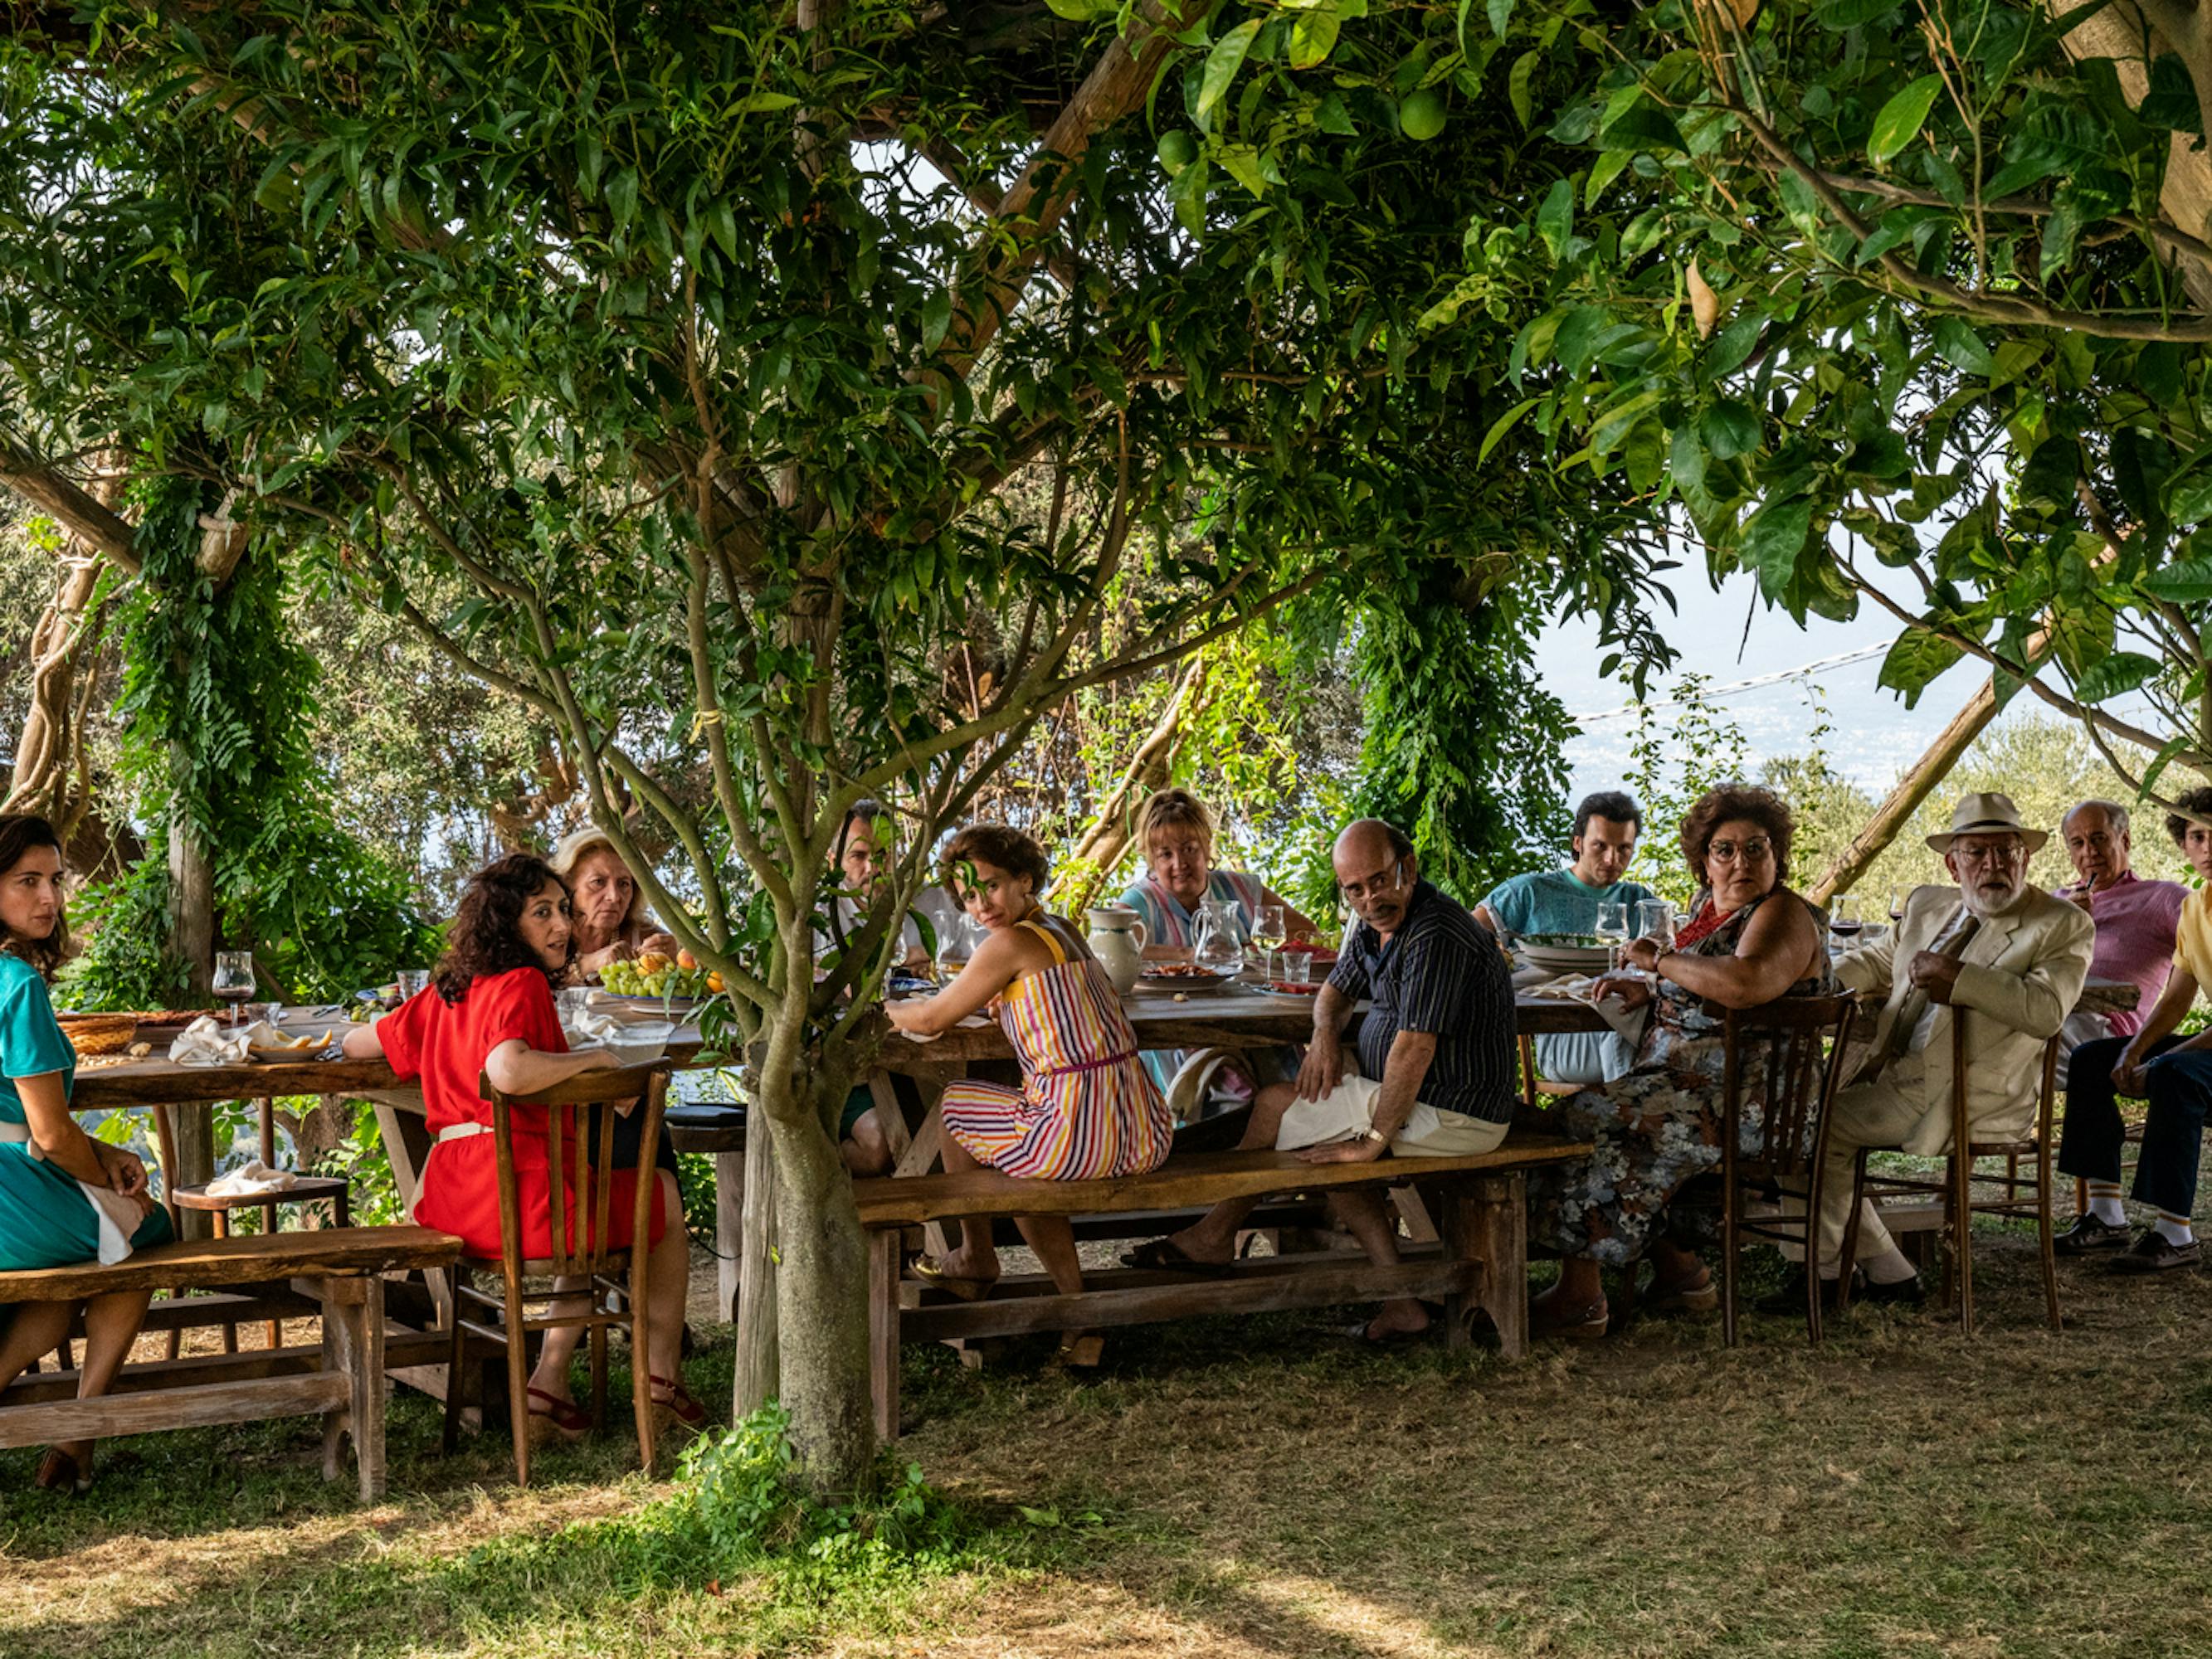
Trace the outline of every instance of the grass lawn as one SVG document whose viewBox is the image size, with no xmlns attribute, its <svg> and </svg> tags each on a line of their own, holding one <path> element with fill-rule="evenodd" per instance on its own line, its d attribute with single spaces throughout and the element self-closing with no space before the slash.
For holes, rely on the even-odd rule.
<svg viewBox="0 0 2212 1659">
<path fill-rule="evenodd" d="M 1510 1366 L 1487 1352 L 1364 1353 L 1334 1334 L 1336 1316 L 1288 1316 L 1117 1335 L 1104 1378 L 1079 1385 L 1047 1369 L 1042 1343 L 979 1376 L 941 1350 L 908 1350 L 909 1455 L 946 1494 L 967 1534 L 958 1548 L 865 1574 L 725 1566 L 678 1538 L 684 1495 L 626 1468 L 627 1434 L 540 1456 L 530 1493 L 507 1486 L 504 1437 L 488 1435 L 441 1459 L 435 1411 L 416 1396 L 395 1405 L 390 1447 L 395 1497 L 366 1513 L 321 1481 L 312 1422 L 144 1437 L 106 1448 L 95 1493 L 76 1503 L 30 1491 L 33 1452 L 0 1453 L 1 1655 L 36 1656 L 754 1653 L 1311 1656 L 1765 1654 L 2010 1656 L 2212 1653 L 2206 1524 L 2212 1486 L 2212 1281 L 2193 1272 L 2137 1282 L 2063 1265 L 2068 1332 L 2044 1328 L 2032 1254 L 2011 1234 L 1977 1251 L 1984 1334 L 1970 1345 L 1941 1316 L 1857 1309 L 1816 1354 L 1790 1321 L 1754 1320 L 1732 1354 L 1712 1322 L 1656 1321 L 1595 1347 L 1547 1347 Z M 731 1355 L 722 1329 L 692 1371 L 702 1396 L 726 1399 Z"/>
</svg>

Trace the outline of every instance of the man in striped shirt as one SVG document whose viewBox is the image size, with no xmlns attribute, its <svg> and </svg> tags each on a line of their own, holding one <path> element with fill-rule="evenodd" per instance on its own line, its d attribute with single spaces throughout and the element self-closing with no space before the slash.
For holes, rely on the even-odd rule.
<svg viewBox="0 0 2212 1659">
<path fill-rule="evenodd" d="M 1491 1151 L 1505 1135 L 1513 1114 L 1514 1000 L 1504 958 L 1466 910 L 1421 878 L 1411 840 L 1382 820 L 1363 819 L 1346 828 L 1332 854 L 1340 894 L 1359 919 L 1316 1006 L 1314 1036 L 1296 1083 L 1271 1085 L 1257 1092 L 1242 1147 L 1298 1149 L 1310 1164 L 1372 1161 L 1389 1152 L 1459 1154 Z M 1124 1258 L 1133 1267 L 1225 1273 L 1238 1229 L 1258 1200 L 1237 1200 L 1219 1204 L 1190 1228 L 1146 1245 Z M 1334 1212 L 1378 1266 L 1399 1261 L 1395 1218 L 1378 1190 L 1354 1189 L 1328 1194 Z M 1382 1344 L 1419 1335 L 1431 1322 L 1417 1299 L 1388 1301 L 1364 1329 L 1366 1340 Z M 1342 1035 L 1361 999 L 1372 1000 L 1349 1062 Z"/>
</svg>

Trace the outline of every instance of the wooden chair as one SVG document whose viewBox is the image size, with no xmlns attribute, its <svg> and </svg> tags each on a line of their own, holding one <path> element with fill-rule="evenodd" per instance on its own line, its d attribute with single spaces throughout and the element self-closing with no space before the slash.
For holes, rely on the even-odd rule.
<svg viewBox="0 0 2212 1659">
<path fill-rule="evenodd" d="M 1839 1307 L 1847 1298 L 1855 1261 L 1863 1202 L 1893 1196 L 1936 1198 L 1943 1202 L 1946 1245 L 1945 1297 L 1954 1301 L 1963 1335 L 1972 1336 L 1974 1328 L 1971 1220 L 1978 1214 L 2036 1221 L 2048 1320 L 2052 1330 L 2063 1329 L 2057 1282 L 2052 1202 L 2054 1188 L 2052 1118 L 2059 1037 L 2055 1035 L 2045 1044 L 2036 1121 L 2030 1138 L 1975 1140 L 1968 1133 L 1965 1035 L 1969 1010 L 1957 1007 L 1953 1023 L 1952 1138 L 1941 1182 L 1892 1176 L 1869 1180 L 1866 1163 L 1868 1152 L 1899 1148 L 1863 1148 L 1857 1159 L 1854 1200 L 1842 1248 Z M 1985 1158 L 2005 1158 L 2006 1173 L 1976 1176 L 1975 1161 Z M 1972 1191 L 1976 1180 L 1997 1188 L 1997 1196 L 1977 1200 Z M 2020 1174 L 2021 1160 L 2033 1158 L 2034 1174 Z"/>
<path fill-rule="evenodd" d="M 1739 1254 L 1745 1238 L 1802 1245 L 1810 1261 L 1815 1253 L 1823 1157 L 1856 1007 L 1856 999 L 1848 994 L 1778 999 L 1762 1006 L 1726 1014 L 1721 1186 L 1723 1343 L 1735 1346 L 1739 1316 Z M 1745 1053 L 1763 1044 L 1767 1057 L 1758 1156 L 1747 1158 L 1740 1152 L 1745 1108 Z M 1808 1268 L 1806 1321 L 1808 1340 L 1816 1346 L 1823 1339 L 1816 1273 Z M 1779 1207 L 1771 1212 L 1747 1213 L 1746 1200 L 1754 1198 Z M 1803 1194 L 1802 1210 L 1784 1203 Z"/>
<path fill-rule="evenodd" d="M 456 1275 L 450 1376 L 461 1376 L 465 1337 L 471 1334 L 504 1344 L 517 1484 L 526 1486 L 529 1468 L 528 1337 L 553 1329 L 582 1328 L 589 1332 L 593 1423 L 605 1425 L 608 1326 L 626 1322 L 630 1331 L 633 1403 L 642 1468 L 653 1468 L 653 1417 L 647 1354 L 647 1249 L 617 1248 L 611 1243 L 615 1105 L 640 1098 L 645 1116 L 640 1142 L 631 1237 L 641 1244 L 648 1239 L 656 1182 L 653 1173 L 671 1071 L 665 1062 L 647 1067 L 585 1073 L 540 1093 L 510 1097 L 481 1079 L 481 1097 L 492 1106 L 502 1244 L 497 1259 L 464 1255 Z M 547 1107 L 550 1257 L 527 1260 L 522 1256 L 523 1223 L 514 1153 L 514 1113 L 520 1106 Z M 456 1444 L 462 1389 L 448 1388 L 443 1441 L 448 1452 Z M 471 1269 L 500 1273 L 502 1293 L 495 1297 L 471 1284 Z M 466 1317 L 471 1304 L 500 1310 L 500 1324 Z M 533 1287 L 527 1281 L 583 1280 L 573 1291 Z M 553 1304 L 579 1297 L 582 1310 L 563 1312 Z M 681 1227 L 681 1216 L 670 1216 L 668 1225 Z"/>
</svg>

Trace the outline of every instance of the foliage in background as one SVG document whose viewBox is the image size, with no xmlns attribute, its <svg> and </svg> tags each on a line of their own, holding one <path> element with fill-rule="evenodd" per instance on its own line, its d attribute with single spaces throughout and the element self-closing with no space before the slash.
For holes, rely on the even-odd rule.
<svg viewBox="0 0 2212 1659">
<path fill-rule="evenodd" d="M 1407 831 L 1416 844 L 1423 874 L 1464 904 L 1473 905 L 1507 875 L 1556 863 L 1571 827 L 1562 743 L 1575 729 L 1563 703 L 1536 681 L 1531 641 L 1540 618 L 1528 616 L 1513 593 L 1497 592 L 1485 607 L 1472 612 L 1443 595 L 1425 591 L 1402 601 L 1382 597 L 1365 608 L 1355 647 L 1356 675 L 1363 694 L 1362 771 L 1352 805 L 1356 814 L 1383 817 Z M 1317 879 L 1310 882 L 1306 896 L 1319 902 L 1324 891 Z M 1326 887 L 1328 911 L 1334 908 L 1333 873 Z"/>
<path fill-rule="evenodd" d="M 144 574 L 121 604 L 123 766 L 150 819 L 147 856 L 115 882 L 88 890 L 76 904 L 88 945 L 65 977 L 64 1001 L 79 1008 L 173 1006 L 185 987 L 187 968 L 171 956 L 167 836 L 181 817 L 211 852 L 220 948 L 249 948 L 278 981 L 266 991 L 313 1000 L 333 1000 L 435 954 L 436 933 L 416 912 L 406 878 L 336 823 L 326 804 L 327 783 L 307 735 L 320 682 L 317 662 L 289 639 L 285 571 L 276 557 L 251 551 L 219 589 L 197 563 L 202 488 L 191 480 L 168 479 L 143 486 L 137 544 Z"/>
<path fill-rule="evenodd" d="M 1526 173 L 1522 209 L 1468 235 L 1466 273 L 1436 315 L 1475 302 L 1499 307 L 1518 324 L 1510 369 L 1525 398 L 1516 416 L 1546 438 L 1553 465 L 1687 518 L 1717 573 L 1752 571 L 1768 602 L 1795 617 L 1848 618 L 1870 599 L 1900 625 L 1881 680 L 1910 699 L 1965 654 L 1992 665 L 2003 698 L 2023 690 L 2081 720 L 2113 766 L 2156 795 L 2166 764 L 2212 775 L 2212 246 L 2203 239 L 2212 164 L 2204 145 L 2212 40 L 2192 7 L 2050 6 L 2039 0 L 1778 0 L 1747 6 L 1675 0 L 1601 15 L 1583 0 L 1508 1 L 1462 38 L 1533 132 L 1544 132 L 1569 158 L 1553 174 Z M 1876 565 L 1912 572 L 1917 604 L 1900 605 L 1871 580 Z"/>
</svg>

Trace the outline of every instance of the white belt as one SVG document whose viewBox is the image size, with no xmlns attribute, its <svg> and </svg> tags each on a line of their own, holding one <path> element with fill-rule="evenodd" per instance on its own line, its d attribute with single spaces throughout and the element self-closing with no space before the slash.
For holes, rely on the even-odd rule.
<svg viewBox="0 0 2212 1659">
<path fill-rule="evenodd" d="M 467 1121 L 447 1127 L 438 1133 L 435 1144 L 443 1144 L 493 1133 L 491 1126 L 477 1121 Z"/>
<path fill-rule="evenodd" d="M 27 1144 L 31 1138 L 27 1123 L 8 1121 L 0 1121 L 0 1144 Z"/>
</svg>

